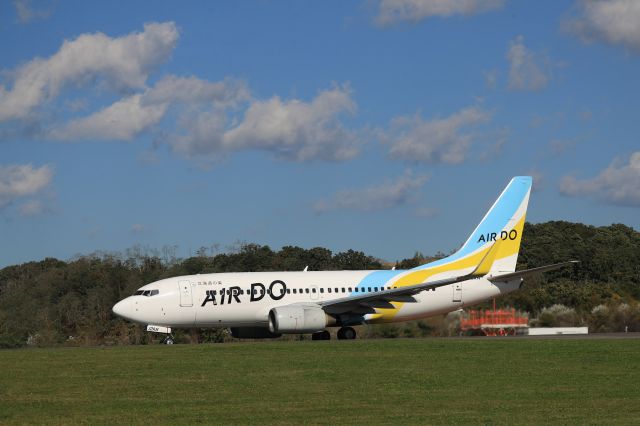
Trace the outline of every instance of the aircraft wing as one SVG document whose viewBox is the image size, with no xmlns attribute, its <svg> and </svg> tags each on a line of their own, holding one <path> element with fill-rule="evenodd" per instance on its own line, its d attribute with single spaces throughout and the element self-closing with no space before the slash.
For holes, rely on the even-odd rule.
<svg viewBox="0 0 640 426">
<path fill-rule="evenodd" d="M 426 290 L 434 290 L 439 287 L 448 285 L 473 278 L 472 274 L 452 278 L 439 280 L 370 293 L 337 299 L 318 303 L 322 307 L 324 311 L 330 314 L 356 313 L 358 314 L 375 313 L 375 308 L 394 308 L 391 302 L 413 303 L 418 301 L 412 296 Z"/>
</svg>

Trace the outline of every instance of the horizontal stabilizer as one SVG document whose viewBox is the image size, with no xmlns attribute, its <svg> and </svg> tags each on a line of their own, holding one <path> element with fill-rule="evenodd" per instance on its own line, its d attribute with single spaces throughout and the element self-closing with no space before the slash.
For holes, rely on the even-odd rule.
<svg viewBox="0 0 640 426">
<path fill-rule="evenodd" d="M 562 268 L 571 265 L 579 263 L 580 262 L 576 260 L 565 262 L 538 267 L 514 272 L 510 273 L 487 277 L 491 282 L 503 282 L 510 281 L 517 278 L 523 278 L 527 276 L 539 273 L 545 272 Z"/>
</svg>

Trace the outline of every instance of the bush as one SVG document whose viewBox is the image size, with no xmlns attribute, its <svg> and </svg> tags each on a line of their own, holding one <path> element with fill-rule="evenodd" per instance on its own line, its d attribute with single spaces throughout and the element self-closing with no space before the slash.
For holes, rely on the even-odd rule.
<svg viewBox="0 0 640 426">
<path fill-rule="evenodd" d="M 532 326 L 547 327 L 573 327 L 582 325 L 582 321 L 574 309 L 561 304 L 557 304 L 548 308 L 544 308 L 538 317 L 530 322 Z"/>
</svg>

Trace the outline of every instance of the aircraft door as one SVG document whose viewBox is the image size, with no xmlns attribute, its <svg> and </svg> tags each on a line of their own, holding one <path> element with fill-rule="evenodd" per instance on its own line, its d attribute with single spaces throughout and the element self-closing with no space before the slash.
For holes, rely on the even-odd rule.
<svg viewBox="0 0 640 426">
<path fill-rule="evenodd" d="M 462 301 L 462 283 L 456 283 L 452 285 L 453 291 L 452 302 L 457 303 L 461 303 Z"/>
<path fill-rule="evenodd" d="M 185 307 L 189 307 L 193 306 L 193 293 L 192 289 L 191 282 L 187 280 L 179 281 L 180 305 L 180 306 Z"/>
</svg>

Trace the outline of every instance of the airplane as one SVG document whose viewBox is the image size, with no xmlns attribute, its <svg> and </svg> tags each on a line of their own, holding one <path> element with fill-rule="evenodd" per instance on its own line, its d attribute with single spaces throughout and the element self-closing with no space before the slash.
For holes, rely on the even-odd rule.
<svg viewBox="0 0 640 426">
<path fill-rule="evenodd" d="M 519 289 L 527 276 L 568 266 L 577 262 L 571 261 L 515 271 L 532 184 L 531 176 L 519 176 L 513 178 L 459 250 L 447 257 L 406 270 L 314 271 L 256 272 L 200 274 L 163 279 L 143 286 L 132 295 L 114 305 L 113 312 L 124 319 L 147 326 L 147 331 L 165 334 L 164 344 L 173 344 L 172 328 L 229 328 L 234 338 L 274 338 L 286 334 L 312 334 L 312 340 L 330 340 L 329 328 L 338 328 L 337 338 L 343 340 L 356 339 L 355 325 L 399 322 L 419 319 L 455 311 Z"/>
</svg>

